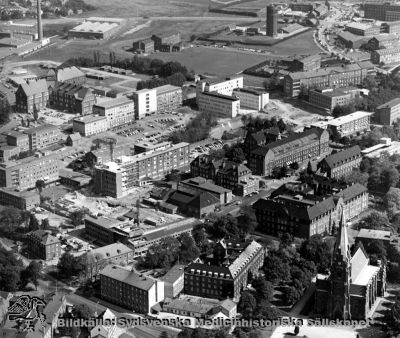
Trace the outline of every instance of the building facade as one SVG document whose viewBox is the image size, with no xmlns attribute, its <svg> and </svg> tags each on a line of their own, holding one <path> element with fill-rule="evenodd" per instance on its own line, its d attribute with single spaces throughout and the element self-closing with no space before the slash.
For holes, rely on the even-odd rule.
<svg viewBox="0 0 400 338">
<path fill-rule="evenodd" d="M 161 278 L 164 283 L 164 294 L 165 298 L 174 298 L 176 297 L 183 291 L 184 287 L 184 270 L 185 266 L 177 264 L 178 265 L 175 265 Z"/>
<path fill-rule="evenodd" d="M 189 161 L 190 145 L 187 143 L 180 143 L 158 151 L 130 156 L 125 156 L 121 157 L 115 162 L 110 162 L 95 166 L 94 180 L 95 184 L 95 191 L 100 194 L 115 197 L 117 198 L 129 193 L 135 186 L 141 185 L 151 180 L 156 180 L 164 178 L 166 174 L 170 173 L 174 169 L 181 169 L 188 168 L 190 163 Z"/>
<path fill-rule="evenodd" d="M 277 35 L 277 31 L 278 25 L 277 27 L 278 16 L 278 12 L 276 8 L 272 4 L 266 7 L 266 35 L 270 37 L 276 37 Z"/>
<path fill-rule="evenodd" d="M 383 21 L 396 21 L 400 20 L 400 5 L 393 5 L 389 3 L 366 3 L 364 6 L 364 17 L 366 18 L 378 20 Z"/>
<path fill-rule="evenodd" d="M 354 168 L 359 168 L 362 158 L 361 150 L 358 145 L 332 154 L 324 158 L 317 166 L 321 173 L 326 174 L 330 178 L 339 178 L 347 176 L 351 174 Z"/>
<path fill-rule="evenodd" d="M 155 48 L 154 49 L 155 45 L 154 42 L 152 39 L 148 38 L 149 39 L 145 39 L 133 42 L 133 50 L 136 51 L 138 50 L 144 53 L 150 53 L 154 52 Z"/>
<path fill-rule="evenodd" d="M 240 99 L 235 96 L 230 96 L 213 92 L 203 92 L 197 97 L 198 101 L 198 107 L 200 111 L 210 113 L 216 116 L 224 118 L 232 118 L 236 117 L 239 113 L 240 105 Z"/>
<path fill-rule="evenodd" d="M 103 116 L 88 115 L 73 119 L 73 132 L 77 132 L 84 136 L 89 136 L 97 134 L 104 132 L 108 130 L 108 124 L 107 117 Z"/>
<path fill-rule="evenodd" d="M 15 131 L 9 131 L 6 135 L 7 140 L 7 144 L 11 146 L 15 146 L 18 147 L 20 152 L 24 152 L 30 150 L 30 144 L 29 137 L 28 135 L 21 132 Z"/>
<path fill-rule="evenodd" d="M 27 83 L 20 84 L 15 94 L 16 98 L 16 111 L 19 113 L 33 114 L 34 110 L 38 111 L 46 107 L 48 103 L 49 99 L 49 93 L 47 84 L 46 80 L 42 79 L 37 81 L 30 81 Z"/>
<path fill-rule="evenodd" d="M 265 251 L 262 245 L 254 241 L 250 242 L 237 242 L 229 239 L 222 240 L 215 245 L 212 258 L 208 261 L 192 263 L 185 268 L 184 291 L 187 294 L 205 298 L 224 299 L 229 298 L 234 299 L 238 299 L 243 288 L 247 285 L 249 272 L 255 275 L 264 263 Z"/>
<path fill-rule="evenodd" d="M 93 106 L 96 102 L 96 98 L 92 89 L 83 86 L 78 84 L 70 83 L 60 83 L 51 91 L 50 98 L 50 105 L 57 109 L 63 110 L 67 110 L 71 113 L 82 115 L 92 114 Z"/>
<path fill-rule="evenodd" d="M 164 300 L 164 282 L 156 280 L 149 276 L 145 276 L 121 267 L 110 264 L 103 269 L 100 274 L 100 280 L 101 298 L 113 304 L 127 308 L 134 312 L 146 314 L 150 312 L 152 307 L 158 303 Z"/>
<path fill-rule="evenodd" d="M 375 64 L 388 64 L 395 63 L 400 61 L 400 47 L 395 46 L 397 47 L 389 48 L 385 49 L 375 50 L 371 52 L 371 61 Z"/>
<path fill-rule="evenodd" d="M 331 132 L 336 134 L 342 137 L 347 136 L 354 135 L 358 133 L 363 133 L 370 130 L 370 118 L 373 113 L 366 112 L 362 111 L 358 111 L 351 114 L 339 117 L 328 122 L 328 127 L 331 131 Z"/>
<path fill-rule="evenodd" d="M 47 124 L 27 130 L 23 132 L 28 135 L 29 142 L 29 146 L 30 150 L 39 150 L 50 146 L 59 142 L 62 136 L 60 131 L 58 127 L 53 125 Z"/>
<path fill-rule="evenodd" d="M 248 108 L 258 110 L 262 110 L 269 102 L 269 95 L 266 91 L 243 88 L 237 88 L 233 90 L 233 95 L 240 99 L 240 108 Z"/>
<path fill-rule="evenodd" d="M 33 191 L 28 191 L 18 192 L 12 189 L 8 189 L 2 188 L 4 189 L 0 189 L 0 205 L 9 205 L 22 210 L 30 210 L 40 205 L 40 195 Z"/>
<path fill-rule="evenodd" d="M 215 180 L 216 184 L 230 190 L 232 190 L 235 195 L 240 196 L 245 196 L 257 191 L 259 187 L 259 183 L 257 179 L 252 176 L 252 171 L 244 165 L 226 161 L 223 161 L 216 175 Z"/>
<path fill-rule="evenodd" d="M 381 30 L 382 29 L 378 26 L 374 26 L 367 24 L 355 22 L 351 22 L 345 26 L 346 30 L 354 34 L 364 36 L 370 36 L 379 35 Z"/>
<path fill-rule="evenodd" d="M 38 180 L 42 180 L 46 183 L 54 182 L 59 179 L 59 165 L 56 155 L 48 155 L 50 156 L 34 157 L 29 157 L 16 161 L 10 161 L 7 163 L 0 164 L 0 187 L 12 188 L 21 191 L 35 187 Z"/>
<path fill-rule="evenodd" d="M 47 261 L 59 258 L 61 255 L 61 245 L 58 239 L 50 234 L 49 232 L 42 230 L 38 230 L 32 232 L 28 234 L 28 239 L 27 241 L 28 249 L 32 255 L 36 258 L 42 259 Z"/>
<path fill-rule="evenodd" d="M 180 87 L 169 85 L 165 85 L 156 88 L 157 106 L 157 112 L 160 113 L 171 112 L 177 109 L 182 106 L 183 99 L 182 92 L 182 88 Z"/>
<path fill-rule="evenodd" d="M 396 98 L 394 99 L 376 107 L 376 111 L 375 112 L 374 117 L 378 124 L 387 125 L 391 126 L 392 125 L 394 121 L 398 120 L 400 116 L 400 98 Z"/>
<path fill-rule="evenodd" d="M 251 151 L 248 165 L 253 174 L 262 175 L 264 176 L 271 175 L 274 168 L 279 167 L 287 166 L 294 162 L 301 163 L 317 157 L 325 155 L 329 152 L 329 135 L 327 131 L 313 128 L 277 141 Z"/>
<path fill-rule="evenodd" d="M 199 102 L 199 98 L 201 93 L 206 92 L 215 92 L 219 94 L 230 96 L 234 95 L 233 94 L 233 90 L 239 88 L 243 88 L 243 76 L 236 75 L 222 79 L 218 78 L 216 79 L 212 79 L 202 80 L 196 83 L 196 95 L 197 103 Z"/>
<path fill-rule="evenodd" d="M 134 102 L 126 97 L 122 97 L 118 98 L 112 99 L 111 100 L 93 105 L 93 114 L 106 117 L 108 126 L 108 128 L 112 128 L 116 126 L 123 125 L 134 121 L 135 117 L 135 113 Z"/>
<path fill-rule="evenodd" d="M 136 120 L 141 119 L 146 116 L 155 113 L 157 110 L 157 92 L 155 88 L 153 89 L 143 89 L 132 93 L 133 101 L 134 99 L 135 116 Z"/>
<path fill-rule="evenodd" d="M 342 106 L 347 105 L 354 101 L 359 93 L 359 89 L 355 87 L 344 87 L 346 88 L 334 89 L 330 88 L 324 89 L 313 89 L 309 91 L 309 102 L 314 105 L 322 108 L 332 112 L 336 106 Z"/>
</svg>

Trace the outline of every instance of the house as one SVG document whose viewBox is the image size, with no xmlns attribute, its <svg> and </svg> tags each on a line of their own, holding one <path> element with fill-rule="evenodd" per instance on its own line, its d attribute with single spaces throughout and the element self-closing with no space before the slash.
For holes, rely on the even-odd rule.
<svg viewBox="0 0 400 338">
<path fill-rule="evenodd" d="M 68 136 L 66 140 L 66 144 L 69 146 L 75 146 L 80 144 L 82 140 L 82 138 L 79 132 L 75 132 Z"/>
<path fill-rule="evenodd" d="M 50 232 L 43 230 L 35 230 L 37 231 L 30 232 L 27 237 L 27 241 L 28 249 L 34 257 L 40 259 L 48 261 L 49 260 L 58 259 L 61 255 L 61 248 L 60 241 L 55 237 L 50 234 Z"/>
<path fill-rule="evenodd" d="M 318 163 L 317 167 L 320 171 L 320 172 L 325 174 L 331 178 L 338 178 L 342 177 L 347 176 L 351 173 L 354 168 L 359 168 L 362 158 L 361 150 L 358 145 L 347 149 L 333 153 L 322 160 Z"/>
</svg>

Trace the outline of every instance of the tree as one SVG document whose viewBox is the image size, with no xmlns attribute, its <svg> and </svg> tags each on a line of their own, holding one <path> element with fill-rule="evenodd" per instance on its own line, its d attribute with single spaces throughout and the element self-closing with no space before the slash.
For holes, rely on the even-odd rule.
<svg viewBox="0 0 400 338">
<path fill-rule="evenodd" d="M 290 164 L 290 168 L 294 170 L 298 170 L 299 169 L 299 165 L 298 162 L 293 162 Z"/>
<path fill-rule="evenodd" d="M 259 302 L 256 310 L 257 314 L 257 318 L 261 319 L 272 320 L 276 320 L 280 317 L 280 313 L 278 309 L 277 308 L 272 306 L 269 302 L 265 301 L 260 301 L 262 302 Z"/>
<path fill-rule="evenodd" d="M 389 329 L 388 336 L 393 337 L 397 337 L 400 333 L 400 300 L 396 298 L 395 302 L 391 308 L 388 317 L 387 324 Z"/>
<path fill-rule="evenodd" d="M 257 220 L 254 209 L 250 206 L 248 205 L 244 205 L 240 207 L 239 215 L 237 218 L 237 225 L 240 231 L 243 235 L 244 236 L 248 234 L 253 232 L 257 226 Z"/>
<path fill-rule="evenodd" d="M 291 286 L 287 288 L 286 289 L 284 293 L 284 300 L 286 304 L 291 305 L 298 301 L 301 297 L 301 292 L 300 294 L 299 290 L 292 286 Z"/>
<path fill-rule="evenodd" d="M 391 187 L 396 187 L 399 182 L 400 175 L 397 169 L 393 167 L 391 167 L 383 169 L 381 176 L 382 185 L 383 189 L 387 192 Z"/>
<path fill-rule="evenodd" d="M 81 258 L 76 258 L 71 254 L 69 252 L 65 252 L 60 258 L 57 266 L 58 272 L 59 275 L 64 278 L 69 279 L 83 271 L 84 267 L 81 264 Z"/>
<path fill-rule="evenodd" d="M 307 174 L 309 175 L 313 175 L 314 172 L 313 169 L 311 162 L 309 160 L 307 167 Z"/>
<path fill-rule="evenodd" d="M 72 313 L 75 318 L 84 319 L 90 319 L 92 316 L 92 312 L 89 307 L 85 304 L 76 304 L 78 305 L 74 305 L 72 309 Z"/>
<path fill-rule="evenodd" d="M 245 319 L 251 319 L 255 313 L 257 302 L 255 298 L 251 292 L 249 291 L 244 291 L 241 296 L 238 305 L 238 312 L 240 312 Z"/>
<path fill-rule="evenodd" d="M 35 215 L 34 214 L 30 214 L 29 226 L 29 230 L 32 231 L 39 230 L 40 228 L 39 223 Z"/>
<path fill-rule="evenodd" d="M 73 225 L 76 226 L 80 225 L 83 223 L 84 217 L 85 217 L 87 213 L 87 209 L 79 209 L 70 213 L 70 219 Z"/>
<path fill-rule="evenodd" d="M 389 222 L 388 218 L 386 214 L 375 211 L 373 211 L 366 217 L 360 221 L 360 228 L 373 229 L 382 230 L 388 227 L 389 227 Z"/>
<path fill-rule="evenodd" d="M 217 239 L 221 239 L 225 238 L 228 234 L 234 237 L 239 236 L 239 229 L 237 225 L 237 219 L 233 217 L 234 216 L 228 214 L 228 215 L 219 216 L 214 222 L 210 223 L 209 224 L 207 228 L 207 232 L 215 238 Z"/>
<path fill-rule="evenodd" d="M 179 254 L 180 262 L 184 263 L 188 263 L 199 257 L 200 253 L 199 249 L 196 245 L 193 239 L 189 234 L 185 233 L 179 236 L 180 246 L 180 252 Z"/>
<path fill-rule="evenodd" d="M 204 247 L 207 243 L 207 238 L 206 233 L 203 227 L 203 224 L 201 223 L 196 225 L 195 225 L 192 231 L 192 236 L 196 244 L 200 249 Z"/>
<path fill-rule="evenodd" d="M 252 286 L 256 291 L 256 295 L 258 300 L 263 300 L 272 301 L 273 299 L 273 295 L 274 289 L 272 283 L 266 280 L 262 277 L 257 277 L 259 278 L 254 278 L 252 282 Z"/>
<path fill-rule="evenodd" d="M 40 276 L 41 268 L 41 264 L 33 260 L 25 270 L 24 275 L 25 282 L 31 281 L 35 286 L 35 287 L 37 291 L 38 281 L 38 280 Z"/>
<path fill-rule="evenodd" d="M 37 180 L 35 184 L 36 188 L 39 192 L 40 195 L 45 187 L 45 182 L 42 180 Z"/>
<path fill-rule="evenodd" d="M 159 337 L 160 338 L 169 338 L 169 336 L 167 332 L 166 331 L 162 331 L 162 332 Z"/>
<path fill-rule="evenodd" d="M 317 267 L 318 272 L 322 273 L 326 272 L 330 265 L 331 255 L 331 251 L 327 243 L 323 241 L 321 235 L 315 235 L 303 242 L 299 250 L 300 256 L 306 260 L 314 262 Z"/>
<path fill-rule="evenodd" d="M 396 214 L 400 208 L 400 189 L 398 188 L 391 187 L 387 193 L 386 194 L 384 199 L 388 213 L 392 216 Z"/>
<path fill-rule="evenodd" d="M 184 327 L 182 331 L 178 333 L 178 338 L 191 338 L 192 334 L 192 331 L 188 328 Z"/>
<path fill-rule="evenodd" d="M 50 225 L 49 220 L 48 218 L 44 218 L 41 223 L 40 229 L 41 228 L 43 230 L 48 230 L 50 229 Z"/>
<path fill-rule="evenodd" d="M 39 116 L 39 112 L 37 107 L 36 104 L 34 104 L 33 109 L 33 117 L 35 121 L 36 123 L 37 121 Z"/>
<path fill-rule="evenodd" d="M 288 263 L 278 256 L 275 252 L 271 252 L 268 257 L 266 257 L 263 268 L 265 274 L 265 278 L 269 281 L 275 285 L 281 281 L 284 282 L 290 279 L 290 268 Z"/>
</svg>

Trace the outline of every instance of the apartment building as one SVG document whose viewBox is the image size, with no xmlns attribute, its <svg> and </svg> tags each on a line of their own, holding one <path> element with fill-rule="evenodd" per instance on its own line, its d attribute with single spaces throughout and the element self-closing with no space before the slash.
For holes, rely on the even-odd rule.
<svg viewBox="0 0 400 338">
<path fill-rule="evenodd" d="M 270 143 L 265 146 L 259 147 L 251 152 L 248 165 L 253 174 L 265 176 L 270 175 L 275 167 L 282 167 L 285 165 L 289 165 L 294 162 L 301 163 L 317 157 L 326 155 L 329 151 L 329 133 L 325 130 L 315 128 L 299 133 L 293 134 L 286 138 Z"/>
<path fill-rule="evenodd" d="M 104 132 L 108 130 L 108 124 L 107 117 L 103 116 L 92 115 L 88 115 L 73 119 L 73 133 L 77 132 L 84 136 L 89 136 L 97 134 Z"/>
<path fill-rule="evenodd" d="M 395 21 L 400 20 L 400 5 L 398 5 L 387 3 L 364 3 L 364 17 L 366 18 L 373 19 L 381 21 Z"/>
<path fill-rule="evenodd" d="M 225 118 L 232 118 L 236 117 L 239 113 L 240 105 L 240 100 L 237 96 L 232 96 L 216 93 L 218 92 L 201 92 L 197 97 L 199 110 L 203 112 L 207 112 L 220 117 Z"/>
<path fill-rule="evenodd" d="M 366 112 L 362 111 L 358 111 L 351 114 L 339 117 L 328 122 L 328 128 L 334 133 L 341 137 L 354 135 L 358 133 L 363 133 L 370 130 L 370 118 L 373 113 Z"/>
<path fill-rule="evenodd" d="M 11 160 L 11 159 L 19 157 L 20 152 L 20 148 L 18 146 L 2 145 L 0 147 L 0 162 L 5 162 Z"/>
<path fill-rule="evenodd" d="M 150 53 L 154 52 L 155 48 L 155 46 L 154 41 L 150 38 L 146 38 L 148 39 L 144 39 L 136 41 L 133 42 L 133 50 L 136 51 L 140 51 L 144 53 Z"/>
<path fill-rule="evenodd" d="M 177 86 L 168 85 L 164 85 L 156 88 L 157 106 L 157 112 L 160 113 L 170 112 L 175 110 L 182 106 L 183 99 L 182 92 L 182 88 Z"/>
<path fill-rule="evenodd" d="M 164 282 L 158 280 L 148 276 L 134 272 L 129 269 L 110 264 L 103 269 L 100 274 L 100 286 L 101 298 L 111 303 L 128 309 L 137 313 L 148 314 L 153 306 L 164 300 Z"/>
<path fill-rule="evenodd" d="M 212 257 L 208 257 L 202 261 L 190 264 L 185 268 L 184 287 L 184 292 L 187 294 L 205 298 L 224 299 L 238 299 L 242 290 L 248 284 L 248 274 L 251 272 L 254 276 L 264 264 L 265 248 L 254 240 L 250 242 L 242 241 L 236 241 L 229 239 L 218 241 L 214 247 Z"/>
<path fill-rule="evenodd" d="M 379 35 L 380 33 L 381 28 L 378 26 L 373 26 L 369 24 L 357 22 L 351 22 L 345 26 L 345 29 L 350 32 L 357 35 L 366 36 L 370 36 Z"/>
<path fill-rule="evenodd" d="M 155 88 L 153 89 L 143 89 L 132 93 L 133 101 L 134 99 L 135 116 L 136 120 L 141 119 L 146 116 L 155 113 L 157 110 L 157 92 Z"/>
<path fill-rule="evenodd" d="M 330 88 L 320 89 L 313 89 L 309 91 L 309 103 L 332 112 L 336 106 L 343 106 L 353 102 L 355 98 L 359 95 L 360 90 L 355 87 L 343 87 L 345 88 L 334 89 Z"/>
<path fill-rule="evenodd" d="M 223 79 L 218 78 L 212 79 L 208 79 L 197 82 L 196 87 L 196 92 L 197 104 L 199 96 L 200 98 L 200 93 L 207 92 L 216 92 L 223 95 L 232 96 L 233 94 L 233 90 L 237 88 L 243 88 L 243 76 L 233 76 Z"/>
<path fill-rule="evenodd" d="M 96 98 L 92 89 L 83 86 L 78 84 L 70 83 L 60 83 L 53 89 L 50 95 L 50 105 L 57 109 L 64 110 L 68 110 L 68 112 L 75 114 L 83 115 L 87 115 L 92 113 L 93 106 L 96 102 Z"/>
<path fill-rule="evenodd" d="M 235 195 L 240 196 L 245 196 L 257 191 L 259 187 L 259 183 L 257 179 L 252 176 L 252 172 L 245 165 L 236 163 L 229 161 L 223 161 L 220 166 L 216 175 L 215 180 L 216 184 L 230 190 L 232 190 Z"/>
<path fill-rule="evenodd" d="M 59 178 L 59 165 L 56 155 L 47 155 L 49 156 L 35 157 L 29 157 L 16 161 L 9 161 L 9 162 L 0 164 L 0 187 L 16 189 L 20 191 L 32 188 L 35 188 L 37 180 L 42 180 L 48 183 L 57 181 Z"/>
<path fill-rule="evenodd" d="M 24 191 L 20 192 L 12 189 L 2 188 L 0 191 L 0 205 L 8 205 L 23 210 L 30 210 L 40 205 L 40 195 L 34 191 Z"/>
<path fill-rule="evenodd" d="M 6 135 L 7 144 L 10 146 L 14 146 L 19 148 L 20 152 L 24 152 L 30 150 L 30 144 L 28 135 L 21 132 L 15 131 L 8 131 Z"/>
<path fill-rule="evenodd" d="M 58 259 L 61 255 L 61 246 L 60 242 L 57 237 L 51 235 L 49 231 L 41 230 L 35 230 L 37 231 L 30 232 L 27 237 L 27 243 L 29 252 L 36 258 L 48 261 L 49 260 Z"/>
<path fill-rule="evenodd" d="M 109 129 L 114 127 L 132 122 L 135 118 L 135 113 L 134 104 L 133 100 L 126 97 L 117 98 L 93 105 L 93 114 L 106 117 L 107 123 Z"/>
<path fill-rule="evenodd" d="M 392 125 L 394 121 L 398 120 L 400 117 L 400 98 L 396 98 L 394 99 L 389 101 L 383 104 L 378 106 L 375 111 L 374 117 L 378 124 L 387 125 L 391 126 Z"/>
<path fill-rule="evenodd" d="M 339 178 L 350 175 L 354 168 L 359 168 L 362 159 L 361 148 L 357 145 L 338 152 L 332 154 L 326 157 L 321 161 L 319 162 L 317 166 L 321 173 L 326 174 L 330 178 Z"/>
<path fill-rule="evenodd" d="M 109 162 L 95 166 L 94 180 L 96 193 L 117 198 L 127 194 L 136 186 L 145 184 L 152 180 L 158 180 L 163 178 L 174 169 L 185 169 L 189 167 L 189 163 L 190 144 L 182 142 L 178 144 L 173 145 L 162 150 L 130 156 L 123 156 L 119 158 L 114 162 Z"/>
<path fill-rule="evenodd" d="M 398 46 L 399 42 L 399 38 L 397 35 L 393 34 L 380 34 L 375 36 L 368 41 L 368 44 L 371 49 L 376 50 L 386 48 L 392 48 Z"/>
<path fill-rule="evenodd" d="M 254 89 L 244 88 L 237 88 L 233 90 L 233 95 L 240 99 L 240 108 L 248 108 L 258 110 L 262 110 L 269 102 L 269 95 L 266 91 Z"/>
<path fill-rule="evenodd" d="M 103 246 L 89 251 L 85 254 L 86 270 L 86 276 L 91 278 L 96 277 L 99 273 L 106 265 L 111 264 L 120 265 L 124 266 L 129 264 L 133 259 L 133 250 L 125 245 L 121 243 L 114 243 L 109 245 Z"/>
<path fill-rule="evenodd" d="M 50 146 L 57 143 L 61 140 L 62 136 L 60 131 L 58 127 L 50 124 L 46 124 L 38 127 L 31 128 L 22 132 L 28 136 L 29 142 L 29 150 L 39 150 Z"/>
<path fill-rule="evenodd" d="M 366 188 L 359 184 L 354 184 L 349 186 L 341 184 L 328 178 L 324 178 L 312 177 L 309 184 L 299 183 L 297 187 L 293 188 L 286 185 L 282 186 L 272 193 L 270 198 L 264 199 L 260 199 L 253 205 L 259 225 L 259 231 L 274 236 L 279 236 L 285 233 L 289 233 L 296 237 L 303 238 L 309 238 L 314 235 L 318 235 L 331 234 L 339 222 L 342 209 L 346 217 L 346 221 L 352 219 L 368 208 L 368 193 Z M 330 190 L 326 192 L 321 192 L 322 186 L 326 185 Z"/>
<path fill-rule="evenodd" d="M 15 94 L 16 98 L 16 111 L 19 113 L 33 114 L 35 109 L 38 111 L 46 107 L 48 103 L 49 99 L 49 93 L 47 84 L 46 80 L 42 79 L 37 81 L 29 81 L 25 83 L 20 84 Z"/>
<path fill-rule="evenodd" d="M 297 97 L 302 88 L 307 89 L 311 87 L 316 88 L 337 88 L 357 85 L 362 83 L 363 81 L 373 68 L 373 65 L 366 63 L 360 62 L 358 63 L 345 65 L 325 68 L 314 71 L 302 72 L 296 72 L 290 73 L 284 77 L 284 94 L 291 97 Z"/>
<path fill-rule="evenodd" d="M 375 50 L 371 52 L 371 61 L 375 64 L 388 64 L 395 63 L 400 61 L 400 47 L 396 46 L 398 47 L 389 48 L 385 49 Z"/>
</svg>

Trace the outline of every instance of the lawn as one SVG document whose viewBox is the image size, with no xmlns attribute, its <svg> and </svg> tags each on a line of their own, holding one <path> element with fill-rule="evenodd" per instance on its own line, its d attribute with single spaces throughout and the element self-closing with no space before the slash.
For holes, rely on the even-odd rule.
<svg viewBox="0 0 400 338">
<path fill-rule="evenodd" d="M 154 55 L 153 57 L 161 59 L 165 61 L 177 61 L 182 63 L 190 70 L 200 73 L 206 73 L 212 75 L 220 75 L 218 76 L 234 74 L 241 71 L 251 65 L 253 65 L 265 60 L 265 56 L 262 55 L 228 51 L 221 49 L 202 47 L 193 47 L 185 50 L 179 53 L 159 53 Z"/>
</svg>

